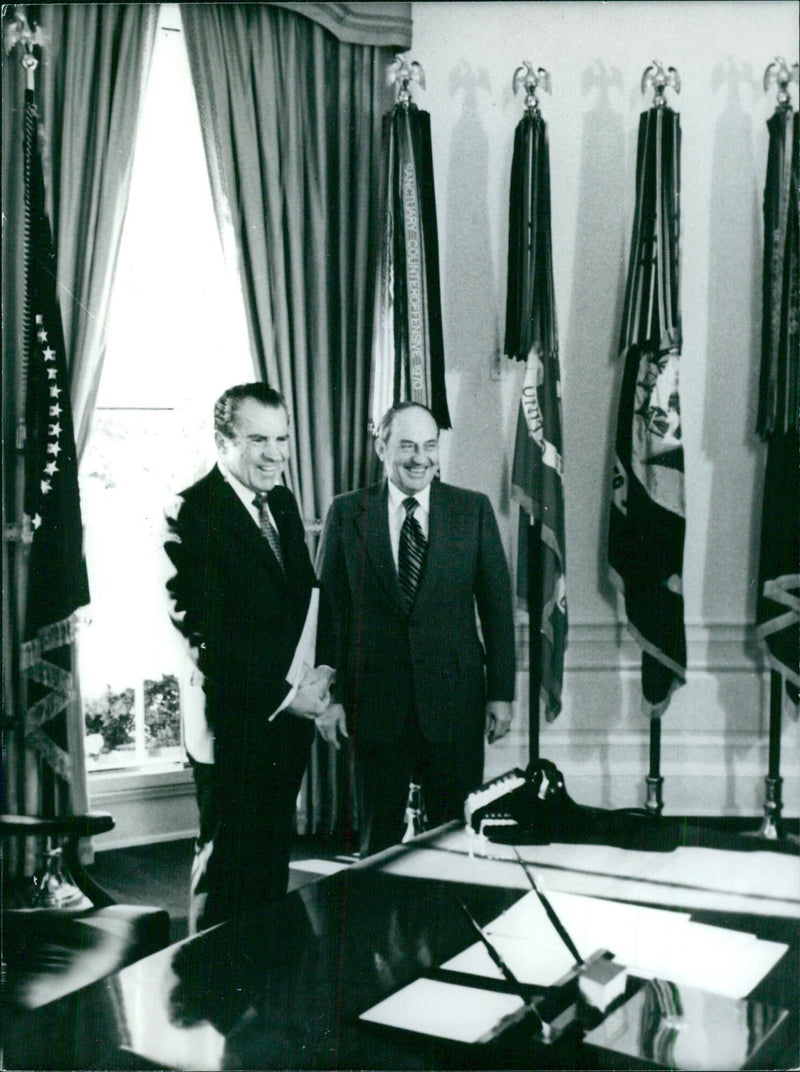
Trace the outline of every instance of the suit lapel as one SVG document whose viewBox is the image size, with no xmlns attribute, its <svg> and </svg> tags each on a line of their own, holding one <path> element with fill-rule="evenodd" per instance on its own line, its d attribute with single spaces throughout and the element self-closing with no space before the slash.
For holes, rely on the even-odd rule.
<svg viewBox="0 0 800 1072">
<path fill-rule="evenodd" d="M 444 567 L 455 548 L 459 547 L 463 541 L 463 530 L 464 518 L 454 506 L 449 496 L 447 486 L 435 479 L 431 485 L 429 520 L 428 543 L 426 558 L 415 603 L 417 610 L 432 597 L 443 573 Z"/>
<path fill-rule="evenodd" d="M 388 518 L 388 487 L 386 481 L 381 484 L 372 486 L 361 500 L 361 508 L 356 520 L 361 545 L 365 544 L 369 560 L 389 596 L 401 611 L 405 610 L 391 546 Z"/>
<path fill-rule="evenodd" d="M 451 499 L 447 486 L 435 480 L 431 486 L 428 541 L 428 549 L 415 604 L 416 610 L 431 599 L 444 573 L 447 562 L 454 549 L 463 545 L 465 518 Z M 399 609 L 405 613 L 405 606 L 391 547 L 388 519 L 388 488 L 385 481 L 380 485 L 374 485 L 362 499 L 360 513 L 357 518 L 360 539 L 365 541 L 368 558 L 389 596 Z"/>
<path fill-rule="evenodd" d="M 255 524 L 253 519 L 233 489 L 219 472 L 219 478 L 217 491 L 219 498 L 221 519 L 234 537 L 248 546 L 252 553 L 260 557 L 266 563 L 275 582 L 283 586 L 287 585 L 287 579 L 268 544 Z"/>
</svg>

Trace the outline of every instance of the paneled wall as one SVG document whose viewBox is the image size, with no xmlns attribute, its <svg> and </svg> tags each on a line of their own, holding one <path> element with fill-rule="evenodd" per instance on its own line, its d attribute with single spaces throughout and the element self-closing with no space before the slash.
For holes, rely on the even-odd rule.
<svg viewBox="0 0 800 1072">
<path fill-rule="evenodd" d="M 776 97 L 762 89 L 763 69 L 778 55 L 797 59 L 798 4 L 791 2 L 414 3 L 414 58 L 424 66 L 427 87 L 414 97 L 432 116 L 448 390 L 454 430 L 443 437 L 443 478 L 485 491 L 494 503 L 511 559 L 515 553 L 516 509 L 508 499 L 521 370 L 502 356 L 506 276 L 508 191 L 513 134 L 524 104 L 512 91 L 512 72 L 525 58 L 551 71 L 553 95 L 541 94 L 551 153 L 554 259 L 564 397 L 569 633 L 563 714 L 542 730 L 541 753 L 562 765 L 571 794 L 582 802 L 610 806 L 643 803 L 648 729 L 639 711 L 638 656 L 604 569 L 607 499 L 620 368 L 616 352 L 632 216 L 638 113 L 651 102 L 639 92 L 642 73 L 654 58 L 679 69 L 681 95 L 667 94 L 682 119 L 682 304 L 684 335 L 681 389 L 687 477 L 687 535 L 684 575 L 689 662 L 687 683 L 675 696 L 664 721 L 662 758 L 666 812 L 697 814 L 759 814 L 762 808 L 768 721 L 768 681 L 753 635 L 764 448 L 754 436 L 758 381 L 762 236 L 761 209 L 767 150 L 766 124 Z M 511 736 L 490 750 L 488 775 L 526 761 L 526 629 L 521 623 L 517 718 Z M 797 723 L 785 716 L 782 755 L 786 815 L 800 812 L 800 752 Z"/>
</svg>

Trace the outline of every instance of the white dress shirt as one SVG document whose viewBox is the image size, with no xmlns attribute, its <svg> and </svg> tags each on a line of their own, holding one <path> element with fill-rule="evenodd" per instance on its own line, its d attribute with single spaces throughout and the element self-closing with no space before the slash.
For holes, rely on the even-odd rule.
<svg viewBox="0 0 800 1072">
<path fill-rule="evenodd" d="M 403 504 L 405 499 L 409 497 L 396 486 L 390 479 L 388 485 L 388 510 L 390 539 L 395 566 L 398 567 L 399 555 L 399 543 L 401 529 L 407 515 L 406 509 Z M 427 542 L 429 530 L 430 496 L 430 485 L 427 485 L 423 490 L 411 497 L 415 498 L 419 505 L 414 515 L 419 524 L 424 537 Z"/>
<path fill-rule="evenodd" d="M 235 492 L 249 513 L 259 530 L 261 526 L 259 511 L 254 502 L 256 495 L 265 493 L 257 493 L 243 485 L 231 472 L 226 469 L 222 463 L 218 461 L 218 466 L 224 478 Z M 279 531 L 267 502 L 266 504 L 267 513 L 272 527 Z"/>
</svg>

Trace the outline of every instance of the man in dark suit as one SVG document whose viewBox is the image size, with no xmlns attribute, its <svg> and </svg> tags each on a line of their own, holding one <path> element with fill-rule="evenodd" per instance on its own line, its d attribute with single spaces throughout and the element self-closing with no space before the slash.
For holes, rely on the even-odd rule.
<svg viewBox="0 0 800 1072">
<path fill-rule="evenodd" d="M 509 572 L 491 505 L 485 495 L 435 481 L 439 466 L 439 429 L 429 409 L 414 403 L 399 403 L 386 414 L 377 432 L 376 448 L 388 478 L 380 484 L 337 497 L 330 507 L 320 549 L 319 576 L 332 604 L 337 645 L 335 700 L 323 717 L 326 737 L 338 728 L 353 740 L 358 791 L 360 848 L 364 856 L 401 840 L 410 777 L 421 786 L 430 826 L 462 816 L 465 796 L 483 781 L 484 732 L 490 742 L 506 734 L 511 718 L 515 679 L 514 631 Z M 476 629 L 476 606 L 484 642 Z"/>
<path fill-rule="evenodd" d="M 164 547 L 175 570 L 167 584 L 173 622 L 185 637 L 203 678 L 206 718 L 214 751 L 192 750 L 203 735 L 187 733 L 200 813 L 200 830 L 192 873 L 190 930 L 200 929 L 285 895 L 295 803 L 314 734 L 314 718 L 327 707 L 331 668 L 317 666 L 315 647 L 312 592 L 317 585 L 296 500 L 279 481 L 289 452 L 289 417 L 283 397 L 262 382 L 232 387 L 218 399 L 214 416 L 218 466 L 182 493 L 168 517 L 168 537 Z M 324 649 L 324 629 L 320 629 L 320 649 Z"/>
</svg>

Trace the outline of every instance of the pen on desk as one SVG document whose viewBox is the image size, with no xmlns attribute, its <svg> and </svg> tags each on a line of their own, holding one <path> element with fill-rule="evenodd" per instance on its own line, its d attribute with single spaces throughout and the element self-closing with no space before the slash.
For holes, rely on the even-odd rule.
<svg viewBox="0 0 800 1072">
<path fill-rule="evenodd" d="M 549 900 L 540 888 L 520 855 L 516 845 L 512 845 L 516 857 L 526 876 L 531 887 L 536 894 L 554 928 L 559 935 L 578 965 L 583 965 L 584 961 L 569 934 L 554 910 Z"/>
<path fill-rule="evenodd" d="M 519 981 L 508 966 L 495 946 L 488 938 L 467 907 L 461 899 L 457 898 L 458 902 L 470 923 L 484 945 L 491 958 L 503 975 L 505 979 L 522 994 L 522 989 Z"/>
<path fill-rule="evenodd" d="M 533 1013 L 544 1040 L 549 1041 L 551 1030 L 550 1025 L 544 1022 L 539 1012 L 526 995 L 523 987 L 517 978 L 508 966 L 497 949 L 484 932 L 462 900 L 456 897 L 469 922 L 483 944 L 492 960 L 501 972 L 506 981 L 511 985 L 522 999 L 528 1009 Z"/>
</svg>

